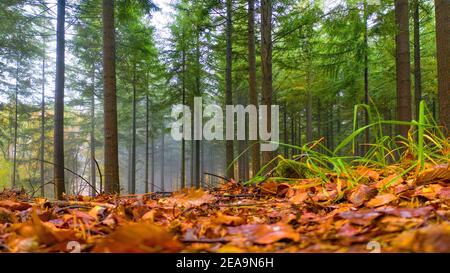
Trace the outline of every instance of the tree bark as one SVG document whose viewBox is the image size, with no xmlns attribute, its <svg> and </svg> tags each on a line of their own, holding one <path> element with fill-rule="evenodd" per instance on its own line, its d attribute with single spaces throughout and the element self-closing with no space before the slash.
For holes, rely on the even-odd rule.
<svg viewBox="0 0 450 273">
<path fill-rule="evenodd" d="M 95 197 L 96 189 L 96 174 L 95 153 L 95 67 L 94 65 L 91 74 L 92 72 L 92 85 L 91 90 L 92 88 L 91 99 L 91 120 L 90 141 L 90 157 L 91 159 L 90 164 L 91 182 L 92 186 L 91 195 Z"/>
<path fill-rule="evenodd" d="M 414 28 L 414 88 L 415 110 L 415 116 L 416 120 L 419 120 L 419 105 L 422 98 L 421 91 L 421 62 L 420 39 L 420 19 L 419 4 L 419 0 L 414 0 L 414 11 L 413 18 L 414 24 L 413 22 Z"/>
<path fill-rule="evenodd" d="M 256 56 L 255 33 L 255 0 L 248 0 L 248 60 L 249 70 L 248 74 L 249 88 L 249 96 L 250 104 L 258 108 L 258 97 L 256 83 Z M 260 167 L 260 145 L 257 140 L 251 141 L 252 149 L 252 174 L 255 175 L 259 171 Z M 258 133 L 259 124 L 257 124 L 256 129 Z M 259 136 L 259 134 L 256 135 Z"/>
<path fill-rule="evenodd" d="M 181 186 L 182 189 L 186 187 L 186 163 L 185 161 L 186 143 L 183 135 L 183 137 L 181 141 Z M 182 105 L 184 106 L 186 103 L 186 87 L 185 83 L 186 61 L 186 53 L 184 43 L 184 32 L 183 34 L 183 38 L 182 61 Z M 183 134 L 185 129 L 183 126 Z"/>
<path fill-rule="evenodd" d="M 111 194 L 120 192 L 118 154 L 118 143 L 117 120 L 116 86 L 115 57 L 115 38 L 114 15 L 114 0 L 103 0 L 103 12 L 102 16 L 103 24 L 103 66 L 104 88 L 104 124 L 105 146 L 104 150 L 105 172 L 105 192 Z"/>
<path fill-rule="evenodd" d="M 55 118 L 54 137 L 54 172 L 55 194 L 55 198 L 62 199 L 65 191 L 64 174 L 64 96 L 65 64 L 65 0 L 58 0 L 57 15 L 57 43 L 56 56 L 55 101 L 55 113 L 54 120 Z"/>
<path fill-rule="evenodd" d="M 45 168 L 44 164 L 45 154 L 45 59 L 46 55 L 45 46 L 45 39 L 44 41 L 44 51 L 42 61 L 42 75 L 41 98 L 41 114 L 40 147 L 40 176 L 41 196 L 44 197 L 45 195 Z"/>
<path fill-rule="evenodd" d="M 14 97 L 14 124 L 13 122 L 14 129 L 13 127 L 14 132 L 13 143 L 13 159 L 12 182 L 12 187 L 13 189 L 16 185 L 17 159 L 17 141 L 18 135 L 17 137 L 18 125 L 18 103 L 19 83 L 20 79 L 19 78 L 19 69 L 20 63 L 19 58 L 18 56 L 16 63 L 16 79 Z"/>
<path fill-rule="evenodd" d="M 149 101 L 148 94 L 146 94 L 146 114 L 145 131 L 146 129 L 145 138 L 145 179 L 144 177 L 145 185 L 145 193 L 148 193 L 149 191 L 149 143 Z"/>
<path fill-rule="evenodd" d="M 165 166 L 165 141 L 164 143 L 165 138 L 164 125 L 162 129 L 161 142 L 161 191 L 164 192 L 165 190 L 165 170 L 164 172 Z"/>
<path fill-rule="evenodd" d="M 272 0 L 261 0 L 261 52 L 262 74 L 262 99 L 263 105 L 267 105 L 267 131 L 270 132 L 271 130 L 271 112 L 272 96 L 273 92 L 272 87 Z M 274 153 L 266 151 L 262 153 L 262 159 L 264 163 L 268 163 L 271 159 Z"/>
<path fill-rule="evenodd" d="M 154 192 L 155 190 L 155 149 L 154 136 L 152 136 L 151 139 L 151 175 L 151 192 Z"/>
<path fill-rule="evenodd" d="M 440 123 L 444 127 L 444 131 L 447 136 L 450 132 L 450 0 L 435 0 L 436 28 L 436 38 L 437 60 L 438 82 L 439 111 Z"/>
<path fill-rule="evenodd" d="M 410 77 L 410 61 L 409 38 L 409 17 L 408 0 L 395 0 L 395 13 L 396 23 L 398 27 L 398 31 L 396 37 L 396 64 L 397 86 L 397 119 L 401 121 L 410 121 L 412 117 L 411 112 L 411 100 Z M 399 124 L 398 129 L 399 134 L 406 138 L 408 137 L 409 126 Z"/>
<path fill-rule="evenodd" d="M 232 98 L 232 16 L 231 12 L 232 6 L 232 0 L 227 0 L 226 3 L 226 78 L 225 76 L 226 84 L 226 96 L 225 94 L 226 105 L 233 105 Z M 226 177 L 230 178 L 234 177 L 234 165 L 230 166 L 233 161 L 234 157 L 233 145 L 234 141 L 232 140 L 226 140 L 226 164 L 227 168 Z"/>
<path fill-rule="evenodd" d="M 368 44 L 368 20 L 367 1 L 364 1 L 364 90 L 365 98 L 364 103 L 368 106 L 370 102 L 369 91 L 369 84 L 368 53 L 369 55 L 368 49 L 369 51 Z M 365 143 L 366 145 L 370 143 L 370 130 L 369 128 L 365 130 Z M 365 125 L 369 125 L 369 110 L 365 108 Z M 366 147 L 365 151 L 367 151 L 368 146 L 364 146 Z"/>
<path fill-rule="evenodd" d="M 131 185 L 130 193 L 135 195 L 136 191 L 136 65 L 135 63 L 133 72 L 132 89 L 133 94 L 132 95 L 132 152 L 131 157 L 132 155 L 131 162 Z"/>
</svg>

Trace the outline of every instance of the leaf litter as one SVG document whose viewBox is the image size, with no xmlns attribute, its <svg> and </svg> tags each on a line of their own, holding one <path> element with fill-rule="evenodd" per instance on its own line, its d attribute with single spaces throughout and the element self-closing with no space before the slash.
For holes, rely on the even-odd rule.
<svg viewBox="0 0 450 273">
<path fill-rule="evenodd" d="M 4 190 L 0 194 L 0 252 L 72 252 L 69 243 L 78 243 L 81 252 L 317 252 L 370 252 L 368 245 L 374 242 L 380 243 L 382 252 L 450 252 L 450 170 L 448 165 L 431 166 L 419 174 L 412 171 L 400 177 L 398 173 L 385 173 L 365 167 L 359 167 L 354 170 L 355 175 L 366 178 L 358 184 L 350 183 L 347 176 L 339 177 L 333 175 L 331 181 L 307 178 L 284 183 L 275 182 L 269 178 L 260 184 L 247 186 L 233 181 L 224 183 L 212 190 L 186 189 L 164 196 L 156 194 L 148 194 L 121 196 L 101 194 L 96 197 L 69 196 L 63 201 L 51 201 L 44 198 L 29 199 L 25 193 L 20 191 Z"/>
</svg>

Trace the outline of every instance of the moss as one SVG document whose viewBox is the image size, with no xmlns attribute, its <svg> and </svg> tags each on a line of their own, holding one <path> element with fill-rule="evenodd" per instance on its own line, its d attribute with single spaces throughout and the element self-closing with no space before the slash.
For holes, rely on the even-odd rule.
<svg viewBox="0 0 450 273">
<path fill-rule="evenodd" d="M 305 178 L 311 174 L 311 173 L 308 167 L 303 163 L 293 160 L 292 160 L 287 159 L 279 161 L 279 162 L 275 170 L 274 174 L 276 177 L 293 178 L 298 178 L 300 179 Z"/>
</svg>

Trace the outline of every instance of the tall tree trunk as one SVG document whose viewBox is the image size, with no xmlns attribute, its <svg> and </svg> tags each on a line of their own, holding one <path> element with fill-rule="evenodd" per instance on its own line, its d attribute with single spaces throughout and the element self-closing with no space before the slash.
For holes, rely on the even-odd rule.
<svg viewBox="0 0 450 273">
<path fill-rule="evenodd" d="M 416 120 L 419 120 L 419 105 L 422 98 L 421 91 L 421 62 L 420 39 L 420 19 L 419 4 L 419 0 L 413 0 L 414 2 L 413 24 L 414 26 L 414 88 L 415 110 L 415 114 Z"/>
<path fill-rule="evenodd" d="M 117 119 L 116 86 L 115 57 L 115 38 L 114 15 L 114 0 L 103 0 L 103 12 L 102 16 L 103 26 L 103 67 L 104 89 L 104 128 L 105 142 L 104 147 L 105 175 L 105 193 L 120 193 L 118 154 L 118 142 Z"/>
<path fill-rule="evenodd" d="M 296 134 L 295 129 L 295 115 L 291 115 L 291 143 L 289 144 L 294 145 L 295 145 L 295 139 L 296 141 L 295 132 Z M 295 149 L 293 148 L 291 148 L 291 156 L 293 156 L 295 152 Z"/>
<path fill-rule="evenodd" d="M 196 37 L 196 78 L 195 76 L 196 83 L 196 96 L 197 96 L 201 97 L 200 76 L 200 28 L 201 27 L 197 26 Z M 196 188 L 200 187 L 200 153 L 200 144 L 201 140 L 194 140 L 195 144 L 195 155 L 194 176 L 194 184 Z M 195 128 L 201 130 L 203 129 L 201 128 Z M 200 119 L 202 118 L 201 116 Z"/>
<path fill-rule="evenodd" d="M 312 121 L 313 123 L 312 116 L 312 111 L 313 103 L 311 85 L 311 79 L 310 70 L 308 69 L 306 73 L 306 77 L 307 87 L 306 85 L 307 91 L 307 96 L 306 117 L 306 142 L 311 142 L 313 139 L 313 128 Z"/>
<path fill-rule="evenodd" d="M 45 60 L 46 56 L 45 49 L 45 39 L 44 41 L 44 52 L 42 60 L 42 75 L 41 98 L 41 114 L 40 147 L 40 186 L 41 196 L 44 197 L 45 195 L 45 168 L 44 164 L 45 154 Z"/>
<path fill-rule="evenodd" d="M 65 0 L 58 0 L 57 17 L 57 43 L 56 56 L 55 101 L 55 113 L 54 120 L 55 118 L 54 135 L 54 172 L 55 194 L 55 198 L 62 199 L 65 191 L 64 174 L 64 96 L 65 64 Z"/>
<path fill-rule="evenodd" d="M 161 139 L 161 191 L 164 192 L 165 190 L 165 170 L 164 172 L 165 166 L 165 141 L 164 143 L 165 137 L 164 126 L 163 124 Z"/>
<path fill-rule="evenodd" d="M 267 131 L 270 132 L 271 130 L 271 115 L 272 93 L 273 93 L 272 86 L 272 0 L 261 0 L 261 52 L 262 74 L 262 99 L 263 105 L 267 105 Z M 263 152 L 262 157 L 263 163 L 268 163 L 273 155 L 273 152 Z"/>
<path fill-rule="evenodd" d="M 233 105 L 232 98 L 232 16 L 231 12 L 232 8 L 232 0 L 227 0 L 226 3 L 226 78 L 225 76 L 226 84 L 226 90 L 225 101 L 226 99 L 225 105 Z M 227 171 L 226 176 L 230 178 L 234 177 L 234 166 L 229 166 L 232 164 L 234 157 L 233 144 L 234 140 L 226 140 L 226 161 Z"/>
<path fill-rule="evenodd" d="M 145 193 L 149 193 L 149 103 L 148 92 L 146 95 L 146 119 L 145 126 L 146 130 L 145 137 L 145 179 L 144 177 L 145 185 Z"/>
<path fill-rule="evenodd" d="M 93 66 L 91 74 L 92 80 L 92 85 L 91 90 L 92 88 L 91 99 L 91 120 L 90 141 L 90 156 L 91 160 L 90 162 L 91 182 L 92 186 L 91 195 L 94 196 L 96 192 L 96 174 L 95 153 L 95 66 Z"/>
<path fill-rule="evenodd" d="M 439 112 L 440 123 L 444 128 L 445 133 L 448 135 L 450 132 L 450 0 L 435 0 L 436 34 L 437 63 L 438 79 Z"/>
<path fill-rule="evenodd" d="M 186 187 L 186 164 L 185 157 L 186 147 L 186 143 L 183 135 L 181 142 L 181 187 L 182 189 Z M 185 83 L 186 61 L 186 55 L 184 43 L 184 34 L 183 32 L 183 36 L 182 63 L 182 105 L 184 106 L 186 103 L 186 87 Z M 183 134 L 186 128 L 183 127 Z"/>
<path fill-rule="evenodd" d="M 300 111 L 298 118 L 298 146 L 301 147 L 302 145 L 302 132 L 301 128 L 302 130 L 301 121 L 302 121 L 301 117 L 301 113 Z"/>
<path fill-rule="evenodd" d="M 288 144 L 288 137 L 287 120 L 287 109 L 286 104 L 284 104 L 283 111 L 283 130 L 284 144 Z M 284 157 L 287 158 L 288 156 L 288 147 L 286 146 L 284 146 Z"/>
<path fill-rule="evenodd" d="M 14 119 L 13 128 L 14 132 L 13 143 L 13 163 L 12 177 L 11 179 L 12 183 L 12 187 L 13 189 L 16 185 L 16 181 L 17 163 L 17 145 L 18 117 L 18 103 L 19 83 L 20 79 L 19 78 L 19 69 L 20 63 L 19 58 L 18 56 L 16 63 L 16 76 L 15 74 L 16 79 L 14 97 Z"/>
<path fill-rule="evenodd" d="M 255 0 L 248 0 L 248 60 L 249 70 L 248 74 L 249 88 L 249 96 L 250 104 L 258 108 L 258 97 L 256 83 L 256 56 L 255 33 Z M 252 174 L 255 175 L 259 171 L 260 167 L 260 145 L 257 140 L 251 141 L 252 149 Z M 256 129 L 258 132 L 259 124 L 257 124 Z M 259 135 L 257 132 L 257 136 Z"/>
<path fill-rule="evenodd" d="M 411 105 L 410 74 L 410 62 L 409 39 L 409 17 L 408 0 L 395 0 L 395 13 L 396 23 L 398 27 L 398 31 L 396 37 L 396 64 L 397 86 L 397 102 L 398 120 L 403 121 L 411 121 Z M 399 125 L 398 130 L 401 135 L 406 138 L 408 135 L 409 126 L 403 125 Z"/>
<path fill-rule="evenodd" d="M 369 52 L 368 41 L 368 20 L 367 1 L 365 0 L 364 3 L 364 90 L 365 98 L 364 103 L 368 106 L 370 102 L 369 95 L 369 85 L 368 56 Z M 370 143 L 370 132 L 369 128 L 365 130 L 365 141 L 366 145 Z M 365 125 L 369 125 L 369 110 L 365 108 Z M 364 150 L 367 151 L 367 149 Z M 364 146 L 367 147 L 369 146 Z"/>
<path fill-rule="evenodd" d="M 152 134 L 151 141 L 151 192 L 154 192 L 155 190 L 155 148 L 154 137 Z"/>
<path fill-rule="evenodd" d="M 132 97 L 132 143 L 131 174 L 131 186 L 130 193 L 135 195 L 136 191 L 136 65 L 135 63 L 133 72 L 132 89 L 133 94 Z"/>
</svg>

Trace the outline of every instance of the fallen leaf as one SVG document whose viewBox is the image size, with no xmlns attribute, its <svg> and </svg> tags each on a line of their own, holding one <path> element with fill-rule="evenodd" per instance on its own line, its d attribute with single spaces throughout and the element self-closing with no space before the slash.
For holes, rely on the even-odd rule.
<svg viewBox="0 0 450 273">
<path fill-rule="evenodd" d="M 359 166 L 358 168 L 357 166 L 356 173 L 359 175 L 363 177 L 367 177 L 375 181 L 379 179 L 379 174 L 378 172 L 371 169 L 367 167 L 363 166 Z"/>
<path fill-rule="evenodd" d="M 214 222 L 218 224 L 222 224 L 232 226 L 237 226 L 243 224 L 245 221 L 242 217 L 223 214 L 220 212 L 219 211 L 214 219 Z"/>
<path fill-rule="evenodd" d="M 0 207 L 15 211 L 20 211 L 25 210 L 31 207 L 32 206 L 27 203 L 22 202 L 7 200 L 0 200 Z"/>
<path fill-rule="evenodd" d="M 366 204 L 367 207 L 377 207 L 388 204 L 389 203 L 397 199 L 398 198 L 394 195 L 390 193 L 385 193 L 387 194 L 380 194 L 373 198 L 369 201 Z"/>
<path fill-rule="evenodd" d="M 422 185 L 426 184 L 431 183 L 434 181 L 442 180 L 443 181 L 450 181 L 450 169 L 448 164 L 440 164 L 442 165 L 437 165 L 430 169 L 428 169 L 424 171 L 418 175 L 415 181 L 415 185 Z"/>
<path fill-rule="evenodd" d="M 118 227 L 113 233 L 99 240 L 94 247 L 93 252 L 106 252 L 121 253 L 128 252 L 132 253 L 153 252 L 175 252 L 181 250 L 182 246 L 179 242 L 173 239 L 173 236 L 158 226 L 150 223 L 143 223 L 133 223 Z"/>
<path fill-rule="evenodd" d="M 396 186 L 400 184 L 404 181 L 402 177 L 397 174 L 392 174 L 379 181 L 374 184 L 375 188 L 380 189 L 387 187 L 392 187 Z"/>
<path fill-rule="evenodd" d="M 361 206 L 365 202 L 369 200 L 375 196 L 378 192 L 374 187 L 365 185 L 364 184 L 360 184 L 352 190 L 350 196 L 349 194 L 348 200 L 357 207 Z"/>
</svg>

